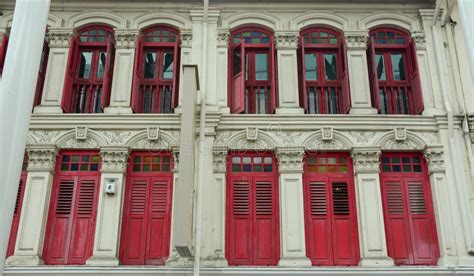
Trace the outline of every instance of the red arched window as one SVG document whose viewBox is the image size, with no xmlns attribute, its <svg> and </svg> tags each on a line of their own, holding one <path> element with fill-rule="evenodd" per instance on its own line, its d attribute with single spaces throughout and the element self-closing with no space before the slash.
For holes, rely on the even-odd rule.
<svg viewBox="0 0 474 276">
<path fill-rule="evenodd" d="M 114 57 L 114 37 L 112 28 L 102 25 L 96 26 L 89 26 L 78 31 L 77 36 L 72 36 L 70 42 L 69 54 L 62 103 L 63 110 L 67 113 L 102 113 L 104 108 L 109 105 Z"/>
<path fill-rule="evenodd" d="M 137 40 L 132 95 L 132 109 L 137 113 L 172 113 L 178 102 L 179 61 L 179 33 L 176 29 L 164 26 L 154 26 L 143 31 L 141 36 Z"/>
<path fill-rule="evenodd" d="M 328 28 L 311 28 L 301 32 L 301 46 L 299 52 L 299 68 L 300 104 L 305 110 L 307 114 L 344 114 L 349 112 L 350 106 L 350 95 L 345 43 L 339 32 L 333 30 Z"/>
<path fill-rule="evenodd" d="M 48 60 L 50 48 L 49 49 L 48 30 L 47 28 L 46 32 L 45 41 L 44 39 L 43 46 L 41 56 L 39 69 L 37 82 L 35 91 L 35 95 L 34 99 L 33 106 L 34 107 L 41 104 L 41 100 L 43 91 L 45 78 L 46 74 Z"/>
<path fill-rule="evenodd" d="M 390 28 L 378 28 L 371 31 L 368 53 L 370 76 L 372 105 L 377 108 L 380 114 L 420 114 L 424 109 L 420 78 L 417 61 L 415 43 L 414 39 L 410 39 L 408 34 L 399 30 Z"/>
<path fill-rule="evenodd" d="M 237 29 L 231 32 L 229 63 L 229 104 L 232 113 L 259 114 L 269 114 L 273 113 L 276 107 L 276 96 L 275 57 L 273 34 L 265 29 L 250 26 Z"/>
</svg>

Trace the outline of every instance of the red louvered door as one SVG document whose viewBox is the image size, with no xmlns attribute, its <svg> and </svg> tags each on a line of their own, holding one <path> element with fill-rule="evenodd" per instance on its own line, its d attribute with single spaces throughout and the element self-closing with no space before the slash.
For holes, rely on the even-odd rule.
<svg viewBox="0 0 474 276">
<path fill-rule="evenodd" d="M 304 188 L 305 212 L 305 225 L 307 257 L 311 259 L 313 266 L 326 266 L 357 265 L 359 260 L 359 248 L 357 222 L 352 167 L 348 154 L 331 153 L 333 154 L 308 154 L 305 159 Z"/>
<path fill-rule="evenodd" d="M 171 209 L 172 187 L 172 160 L 169 152 L 160 153 L 136 152 L 130 157 L 130 164 L 126 190 L 126 198 L 122 231 L 120 257 L 122 264 L 131 265 L 164 265 L 166 260 L 169 255 L 170 242 Z"/>
<path fill-rule="evenodd" d="M 280 256 L 279 239 L 277 168 L 275 159 L 271 154 L 237 153 L 229 156 L 228 164 L 227 197 L 226 248 L 227 259 L 230 265 L 277 265 Z"/>
<path fill-rule="evenodd" d="M 84 152 L 63 152 L 59 157 L 57 164 L 56 175 L 53 187 L 51 200 L 43 254 L 45 264 L 56 265 L 78 265 L 85 264 L 86 261 L 92 254 L 97 209 L 98 193 L 100 178 L 99 166 L 100 160 L 98 153 Z"/>
<path fill-rule="evenodd" d="M 382 158 L 382 164 L 381 181 L 388 255 L 393 258 L 397 265 L 436 265 L 439 256 L 439 252 L 435 222 L 430 189 L 426 171 L 426 166 L 424 161 L 419 154 L 384 154 Z"/>
</svg>

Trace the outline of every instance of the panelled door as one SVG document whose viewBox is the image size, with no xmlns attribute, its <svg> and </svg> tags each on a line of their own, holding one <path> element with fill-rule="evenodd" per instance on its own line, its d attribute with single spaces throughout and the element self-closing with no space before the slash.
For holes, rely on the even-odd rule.
<svg viewBox="0 0 474 276">
<path fill-rule="evenodd" d="M 307 257 L 311 259 L 313 266 L 326 266 L 357 265 L 359 260 L 359 247 L 353 176 L 351 161 L 348 154 L 341 153 L 319 154 L 309 153 L 305 158 L 304 184 L 305 228 Z"/>
<path fill-rule="evenodd" d="M 74 151 L 62 152 L 58 158 L 55 177 L 51 196 L 51 200 L 43 254 L 45 264 L 58 265 L 76 265 L 85 264 L 86 260 L 92 255 L 96 218 L 98 197 L 98 191 L 100 184 L 100 158 L 98 152 Z"/>
<path fill-rule="evenodd" d="M 147 152 L 136 152 L 131 155 L 129 165 L 128 175 L 127 179 L 121 240 L 120 259 L 122 264 L 131 265 L 164 265 L 170 249 L 170 234 L 173 174 L 172 172 L 173 164 L 170 152 L 153 153 Z"/>
<path fill-rule="evenodd" d="M 439 251 L 436 227 L 429 183 L 425 161 L 420 154 L 412 154 L 408 153 L 394 154 L 383 154 L 381 168 L 381 183 L 388 254 L 394 260 L 396 265 L 436 265 L 439 257 Z"/>
<path fill-rule="evenodd" d="M 227 198 L 226 243 L 226 255 L 229 265 L 277 265 L 279 260 L 280 252 L 279 238 L 278 181 L 277 164 L 274 156 L 269 153 L 245 153 L 229 154 L 228 161 Z"/>
<path fill-rule="evenodd" d="M 21 212 L 26 183 L 27 177 L 27 171 L 28 159 L 26 154 L 23 161 L 19 185 L 17 193 L 13 218 L 10 234 L 9 242 L 8 244 L 6 257 L 13 255 L 17 236 L 20 219 Z"/>
</svg>

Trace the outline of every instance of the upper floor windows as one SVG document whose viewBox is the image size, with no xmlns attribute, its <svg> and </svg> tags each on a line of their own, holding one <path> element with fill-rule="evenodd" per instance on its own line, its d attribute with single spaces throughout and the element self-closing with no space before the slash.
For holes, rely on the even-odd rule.
<svg viewBox="0 0 474 276">
<path fill-rule="evenodd" d="M 301 36 L 301 46 L 299 50 L 299 69 L 300 103 L 305 110 L 307 114 L 335 114 L 348 113 L 350 108 L 350 103 L 349 82 L 347 70 L 346 50 L 344 41 L 341 37 L 340 33 L 328 28 L 313 28 L 302 31 Z"/>
<path fill-rule="evenodd" d="M 413 39 L 409 39 L 407 33 L 394 29 L 381 28 L 370 31 L 370 42 L 368 50 L 372 103 L 375 108 L 382 114 L 419 114 L 424 110 L 419 72 L 417 63 L 415 43 Z"/>
<path fill-rule="evenodd" d="M 137 42 L 132 95 L 132 107 L 135 113 L 172 113 L 178 102 L 179 60 L 179 49 L 178 45 L 179 39 L 179 35 L 178 31 L 172 28 L 164 26 L 157 26 L 144 30 Z"/>
<path fill-rule="evenodd" d="M 109 105 L 110 97 L 110 91 L 112 78 L 114 57 L 114 47 L 113 32 L 111 28 L 106 26 L 90 26 L 83 29 L 79 30 L 78 35 L 71 38 L 68 61 L 62 106 L 65 113 L 102 113 L 104 108 Z"/>
<path fill-rule="evenodd" d="M 273 36 L 269 31 L 256 27 L 244 27 L 235 30 L 231 33 L 229 63 L 229 103 L 232 113 L 257 114 L 269 114 L 273 113 L 276 107 L 275 56 Z"/>
</svg>

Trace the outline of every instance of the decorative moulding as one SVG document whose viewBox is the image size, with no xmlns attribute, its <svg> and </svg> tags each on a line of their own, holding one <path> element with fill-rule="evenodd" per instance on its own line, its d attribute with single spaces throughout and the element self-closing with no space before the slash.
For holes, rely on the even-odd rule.
<svg viewBox="0 0 474 276">
<path fill-rule="evenodd" d="M 299 32 L 296 32 L 286 31 L 284 32 L 276 32 L 275 35 L 275 47 L 278 49 L 297 49 L 299 42 Z"/>
<path fill-rule="evenodd" d="M 75 131 L 75 136 L 76 140 L 82 140 L 82 141 L 87 139 L 87 135 L 88 129 L 86 126 L 76 126 Z"/>
<path fill-rule="evenodd" d="M 405 141 L 407 137 L 406 132 L 406 128 L 395 128 L 395 140 L 398 141 Z"/>
<path fill-rule="evenodd" d="M 115 29 L 114 31 L 116 43 L 116 48 L 119 49 L 126 49 L 135 48 L 137 36 L 140 33 L 136 30 L 126 29 Z"/>
<path fill-rule="evenodd" d="M 128 147 L 103 147 L 100 152 L 102 158 L 101 163 L 102 161 L 101 170 L 103 172 L 125 172 L 127 167 L 127 163 L 129 152 Z"/>
<path fill-rule="evenodd" d="M 322 139 L 325 141 L 329 141 L 333 139 L 333 128 L 331 127 L 323 127 L 321 130 L 322 135 Z"/>
<path fill-rule="evenodd" d="M 424 153 L 424 157 L 427 163 L 429 173 L 445 173 L 444 154 L 443 145 L 438 145 L 440 146 L 430 146 L 425 148 Z"/>
<path fill-rule="evenodd" d="M 71 35 L 75 35 L 75 31 L 73 29 L 55 28 L 56 29 L 51 28 L 48 32 L 49 38 L 49 47 L 52 48 L 69 48 L 70 41 Z"/>
<path fill-rule="evenodd" d="M 277 148 L 276 155 L 277 153 L 278 162 L 279 166 L 278 169 L 280 173 L 299 172 L 303 172 L 303 158 L 305 154 L 305 151 L 303 147 L 285 147 L 281 148 Z"/>
<path fill-rule="evenodd" d="M 58 150 L 56 146 L 28 146 L 26 150 L 28 154 L 28 171 L 54 171 L 55 167 L 56 158 Z"/>
<path fill-rule="evenodd" d="M 257 140 L 258 136 L 258 128 L 254 127 L 247 127 L 246 132 L 247 136 L 247 140 L 249 140 L 253 141 Z"/>
<path fill-rule="evenodd" d="M 226 147 L 214 147 L 213 152 L 213 169 L 215 173 L 225 173 L 226 171 L 227 159 L 228 151 Z"/>
<path fill-rule="evenodd" d="M 159 139 L 160 131 L 159 127 L 148 127 L 147 130 L 147 139 L 150 141 L 157 141 Z"/>
<path fill-rule="evenodd" d="M 183 47 L 191 47 L 193 37 L 191 29 L 182 29 L 179 34 L 180 36 L 180 46 Z"/>
<path fill-rule="evenodd" d="M 380 148 L 353 148 L 352 151 L 351 156 L 353 160 L 354 169 L 356 173 L 378 173 L 380 169 L 379 167 L 381 151 Z"/>
<path fill-rule="evenodd" d="M 344 34 L 345 41 L 348 49 L 361 50 L 365 50 L 367 46 L 368 38 L 368 32 L 366 31 L 345 31 Z"/>
</svg>

